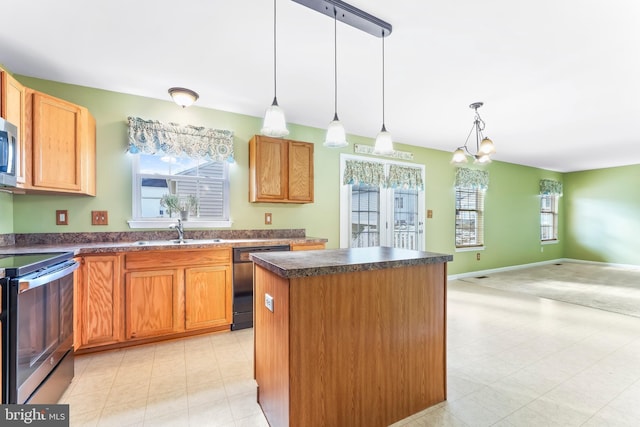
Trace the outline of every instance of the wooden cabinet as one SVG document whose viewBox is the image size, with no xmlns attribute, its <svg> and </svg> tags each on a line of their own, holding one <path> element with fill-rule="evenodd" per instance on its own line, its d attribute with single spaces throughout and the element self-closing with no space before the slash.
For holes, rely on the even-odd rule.
<svg viewBox="0 0 640 427">
<path fill-rule="evenodd" d="M 0 115 L 18 128 L 17 140 L 16 167 L 16 179 L 19 187 L 23 186 L 25 182 L 26 154 L 25 139 L 26 141 L 24 128 L 25 126 L 25 87 L 21 84 L 7 72 L 0 69 Z"/>
<path fill-rule="evenodd" d="M 310 250 L 324 250 L 325 248 L 325 243 L 292 243 L 290 246 L 291 251 Z"/>
<path fill-rule="evenodd" d="M 120 255 L 89 255 L 79 258 L 80 267 L 76 272 L 74 309 L 75 313 L 75 327 L 74 348 L 77 349 L 117 343 L 123 340 L 123 300 L 120 261 Z"/>
<path fill-rule="evenodd" d="M 125 301 L 126 339 L 133 339 L 157 336 L 210 328 L 228 328 L 232 321 L 231 248 L 217 249 L 179 250 L 132 252 L 125 255 Z"/>
<path fill-rule="evenodd" d="M 87 109 L 82 107 L 46 94 L 28 89 L 26 93 L 26 119 L 31 131 L 27 143 L 27 178 L 25 188 L 31 192 L 64 193 L 74 193 L 94 196 L 96 192 L 95 177 L 95 158 L 96 154 L 95 121 Z"/>
<path fill-rule="evenodd" d="M 182 283 L 179 270 L 169 269 L 163 270 L 128 272 L 125 277 L 125 335 L 127 339 L 142 338 L 176 333 L 182 331 L 184 327 L 183 314 L 181 299 L 181 289 Z"/>
<path fill-rule="evenodd" d="M 185 328 L 189 330 L 228 325 L 232 322 L 231 291 L 231 265 L 226 265 L 217 266 L 197 267 L 185 269 Z"/>
<path fill-rule="evenodd" d="M 250 202 L 301 203 L 312 203 L 314 199 L 314 161 L 313 153 L 314 145 L 310 143 L 255 135 L 249 142 L 249 165 L 250 173 L 249 196 Z"/>
</svg>

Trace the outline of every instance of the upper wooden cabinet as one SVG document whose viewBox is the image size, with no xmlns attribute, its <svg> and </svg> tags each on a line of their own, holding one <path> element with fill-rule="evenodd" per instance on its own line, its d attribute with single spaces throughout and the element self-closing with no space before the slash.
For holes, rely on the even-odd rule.
<svg viewBox="0 0 640 427">
<path fill-rule="evenodd" d="M 314 199 L 314 168 L 313 149 L 314 145 L 310 143 L 255 135 L 249 142 L 249 165 L 250 171 L 249 202 L 300 203 L 312 203 Z"/>
<path fill-rule="evenodd" d="M 27 176 L 25 187 L 29 192 L 64 193 L 74 193 L 94 196 L 96 192 L 95 177 L 95 158 L 96 154 L 95 121 L 87 109 L 82 107 L 46 94 L 28 89 L 26 93 L 26 120 L 30 127 L 27 137 Z"/>
<path fill-rule="evenodd" d="M 17 138 L 16 175 L 16 179 L 19 187 L 23 187 L 25 183 L 26 154 L 25 139 L 25 96 L 26 88 L 21 84 L 7 72 L 0 69 L 0 116 L 16 126 L 18 130 Z"/>
</svg>

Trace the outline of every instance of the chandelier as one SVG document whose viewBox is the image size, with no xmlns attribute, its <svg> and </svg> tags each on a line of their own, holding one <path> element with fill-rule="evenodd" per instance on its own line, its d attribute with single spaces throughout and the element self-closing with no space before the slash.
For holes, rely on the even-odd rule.
<svg viewBox="0 0 640 427">
<path fill-rule="evenodd" d="M 479 115 L 478 110 L 483 104 L 483 102 L 476 102 L 469 105 L 469 107 L 475 110 L 475 116 L 473 125 L 466 139 L 465 144 L 454 151 L 451 163 L 458 165 L 464 164 L 468 162 L 468 157 L 474 158 L 474 163 L 486 164 L 491 162 L 490 156 L 496 152 L 493 142 L 488 138 L 484 136 L 482 132 L 485 127 L 485 123 Z M 475 154 L 470 151 L 468 147 L 469 139 L 474 131 L 476 141 Z"/>
</svg>

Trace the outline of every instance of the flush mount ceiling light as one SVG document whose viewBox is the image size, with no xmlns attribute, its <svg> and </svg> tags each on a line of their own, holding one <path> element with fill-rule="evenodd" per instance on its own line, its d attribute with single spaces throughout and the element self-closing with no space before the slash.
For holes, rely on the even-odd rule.
<svg viewBox="0 0 640 427">
<path fill-rule="evenodd" d="M 168 91 L 174 102 L 180 106 L 185 108 L 193 104 L 199 97 L 198 93 L 192 90 L 184 88 L 178 87 L 171 87 Z"/>
<path fill-rule="evenodd" d="M 336 21 L 338 20 L 370 34 L 383 39 L 382 51 L 383 55 L 382 77 L 383 85 L 383 123 L 381 132 L 377 135 L 374 154 L 389 154 L 393 152 L 393 145 L 390 133 L 386 129 L 384 123 L 384 38 L 390 35 L 392 30 L 391 24 L 339 0 L 292 0 L 295 2 L 334 18 L 334 39 Z M 334 137 L 330 137 L 330 133 L 335 132 L 344 135 L 345 133 L 344 128 L 338 119 L 337 112 L 337 54 L 335 60 L 335 107 L 334 120 L 331 122 L 327 131 L 327 139 L 324 146 L 341 147 L 347 145 L 346 136 Z M 333 42 L 336 44 L 334 52 L 337 50 L 337 42 Z"/>
<path fill-rule="evenodd" d="M 327 147 L 338 148 L 347 146 L 346 133 L 345 129 L 338 117 L 337 110 L 337 10 L 334 6 L 333 10 L 334 12 L 334 116 L 328 127 L 324 144 Z"/>
<path fill-rule="evenodd" d="M 463 146 L 459 147 L 454 151 L 451 163 L 457 165 L 464 164 L 468 162 L 467 156 L 474 158 L 474 163 L 486 164 L 491 162 L 490 156 L 496 152 L 493 142 L 488 138 L 483 136 L 482 132 L 485 127 L 485 123 L 481 118 L 477 109 L 483 106 L 483 102 L 476 102 L 469 105 L 469 107 L 475 110 L 475 116 L 473 125 Z M 469 138 L 475 130 L 476 146 L 476 150 L 475 154 L 469 151 L 468 146 Z"/>
<path fill-rule="evenodd" d="M 276 31 L 277 27 L 276 14 L 276 0 L 274 0 L 273 27 L 273 61 L 274 71 L 273 75 L 274 79 L 274 96 L 272 104 L 266 110 L 261 134 L 273 137 L 283 137 L 289 134 L 286 123 L 284 112 L 279 106 L 277 100 L 277 68 L 276 63 L 277 59 L 276 48 Z"/>
</svg>

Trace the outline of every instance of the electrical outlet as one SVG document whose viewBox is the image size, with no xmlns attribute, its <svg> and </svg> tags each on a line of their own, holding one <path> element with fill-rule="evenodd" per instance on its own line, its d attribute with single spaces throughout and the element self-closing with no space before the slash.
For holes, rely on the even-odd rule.
<svg viewBox="0 0 640 427">
<path fill-rule="evenodd" d="M 428 211 L 427 209 L 427 218 L 433 218 L 433 212 L 430 208 Z"/>
<path fill-rule="evenodd" d="M 108 225 L 108 212 L 106 211 L 93 211 L 91 212 L 92 218 L 92 225 Z"/>
<path fill-rule="evenodd" d="M 272 213 L 265 213 L 265 220 L 264 220 L 266 225 L 271 225 L 272 223 Z"/>
<path fill-rule="evenodd" d="M 66 210 L 56 210 L 56 225 L 68 225 L 68 211 Z"/>
<path fill-rule="evenodd" d="M 274 312 L 274 301 L 273 297 L 266 293 L 265 294 L 265 304 L 266 308 L 272 312 Z"/>
<path fill-rule="evenodd" d="M 477 253 L 476 258 L 478 261 L 482 258 L 481 257 L 480 253 Z"/>
</svg>

